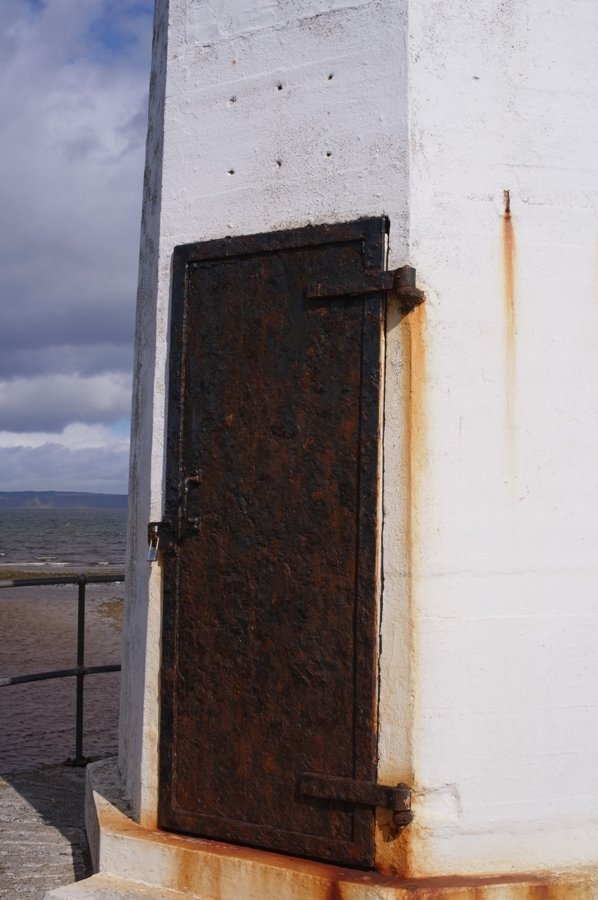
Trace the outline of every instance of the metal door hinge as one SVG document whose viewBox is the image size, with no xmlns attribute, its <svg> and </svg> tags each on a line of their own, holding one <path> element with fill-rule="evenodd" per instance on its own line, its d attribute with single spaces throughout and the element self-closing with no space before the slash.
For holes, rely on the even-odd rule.
<svg viewBox="0 0 598 900">
<path fill-rule="evenodd" d="M 299 792 L 305 796 L 330 801 L 338 801 L 360 806 L 388 808 L 395 813 L 394 818 L 395 823 L 402 826 L 410 824 L 413 819 L 413 815 L 411 811 L 411 789 L 406 785 L 401 783 L 395 786 L 391 786 L 334 776 L 328 776 L 306 773 L 301 776 L 299 782 Z"/>
<path fill-rule="evenodd" d="M 407 312 L 423 302 L 425 298 L 423 292 L 416 287 L 416 272 L 413 267 L 406 265 L 395 270 L 387 271 L 371 269 L 358 274 L 340 278 L 332 276 L 307 283 L 306 299 L 321 299 L 372 293 L 391 292 L 397 296 L 403 310 Z"/>
<path fill-rule="evenodd" d="M 167 519 L 161 521 L 148 523 L 147 530 L 149 548 L 147 558 L 148 562 L 155 562 L 158 558 L 158 550 L 167 555 L 173 555 L 176 551 L 176 543 L 173 530 L 172 525 Z"/>
</svg>

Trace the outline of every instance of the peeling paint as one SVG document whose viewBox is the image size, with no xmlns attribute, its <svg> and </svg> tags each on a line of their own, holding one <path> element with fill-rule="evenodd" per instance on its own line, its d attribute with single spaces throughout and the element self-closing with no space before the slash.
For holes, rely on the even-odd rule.
<svg viewBox="0 0 598 900">
<path fill-rule="evenodd" d="M 434 829 L 440 827 L 452 826 L 457 824 L 462 813 L 460 794 L 458 785 L 448 784 L 428 789 L 423 789 L 418 792 L 418 826 L 423 829 Z"/>
</svg>

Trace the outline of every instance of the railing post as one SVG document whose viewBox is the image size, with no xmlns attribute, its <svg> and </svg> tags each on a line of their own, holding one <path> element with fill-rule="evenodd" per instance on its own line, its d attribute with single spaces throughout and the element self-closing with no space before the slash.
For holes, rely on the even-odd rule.
<svg viewBox="0 0 598 900">
<path fill-rule="evenodd" d="M 85 574 L 78 577 L 77 639 L 76 682 L 76 724 L 75 747 L 75 758 L 69 761 L 71 765 L 81 767 L 86 765 L 88 761 L 83 755 L 83 730 L 84 708 L 85 627 L 86 579 Z"/>
</svg>

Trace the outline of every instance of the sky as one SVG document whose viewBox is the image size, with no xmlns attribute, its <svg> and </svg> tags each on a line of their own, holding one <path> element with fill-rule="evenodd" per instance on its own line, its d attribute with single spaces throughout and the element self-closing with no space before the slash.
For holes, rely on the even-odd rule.
<svg viewBox="0 0 598 900">
<path fill-rule="evenodd" d="M 153 8 L 153 0 L 0 0 L 0 491 L 59 490 L 127 493 L 133 342 Z"/>
</svg>

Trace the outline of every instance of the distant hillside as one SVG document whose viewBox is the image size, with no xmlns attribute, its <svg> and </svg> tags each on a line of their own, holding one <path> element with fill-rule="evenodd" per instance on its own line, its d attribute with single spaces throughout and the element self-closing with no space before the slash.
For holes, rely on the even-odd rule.
<svg viewBox="0 0 598 900">
<path fill-rule="evenodd" d="M 0 492 L 0 509 L 14 509 L 19 508 L 36 509 L 105 509 L 109 508 L 120 509 L 127 509 L 127 495 L 78 492 L 32 491 L 22 492 Z"/>
</svg>

